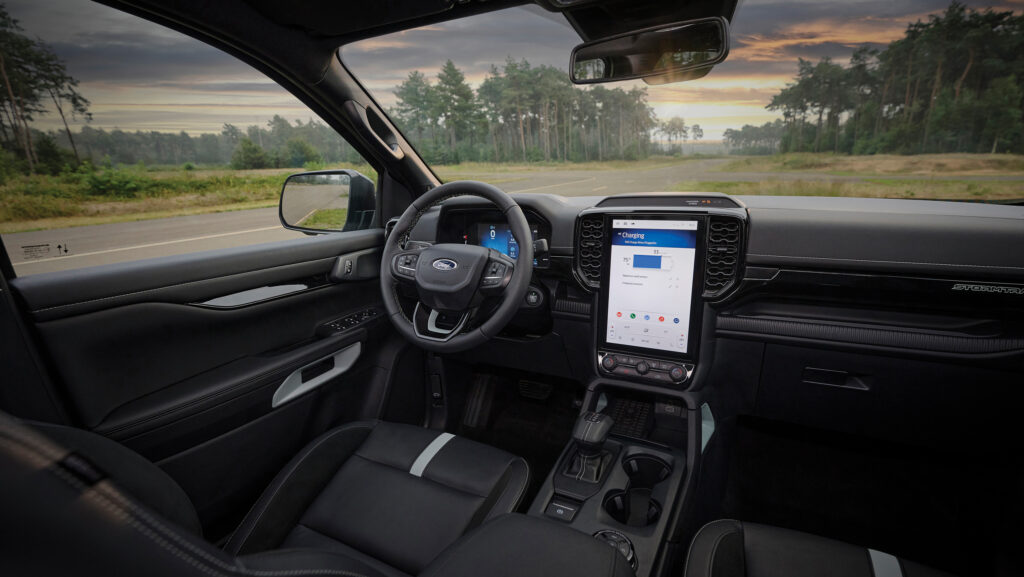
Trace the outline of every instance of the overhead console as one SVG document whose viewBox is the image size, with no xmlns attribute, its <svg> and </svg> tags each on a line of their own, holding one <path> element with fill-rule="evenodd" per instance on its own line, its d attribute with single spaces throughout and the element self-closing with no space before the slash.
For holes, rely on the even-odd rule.
<svg viewBox="0 0 1024 577">
<path fill-rule="evenodd" d="M 596 332 L 596 358 L 601 374 L 664 386 L 686 387 L 694 372 L 700 341 L 701 314 L 704 301 L 721 299 L 736 285 L 741 271 L 746 212 L 730 198 L 722 196 L 657 196 L 618 196 L 582 213 L 577 222 L 576 272 L 581 283 L 598 293 Z"/>
</svg>

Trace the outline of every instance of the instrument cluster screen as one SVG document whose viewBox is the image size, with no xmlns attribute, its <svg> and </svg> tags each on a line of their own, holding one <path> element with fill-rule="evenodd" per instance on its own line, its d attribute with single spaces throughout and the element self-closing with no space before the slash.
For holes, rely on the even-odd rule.
<svg viewBox="0 0 1024 577">
<path fill-rule="evenodd" d="M 488 248 L 493 249 L 514 259 L 518 259 L 519 251 L 519 246 L 511 231 L 510 225 L 503 223 L 482 223 L 477 225 L 477 237 L 479 245 Z M 531 225 L 533 240 L 536 241 L 538 237 L 538 228 Z M 534 264 L 538 264 L 536 258 Z"/>
</svg>

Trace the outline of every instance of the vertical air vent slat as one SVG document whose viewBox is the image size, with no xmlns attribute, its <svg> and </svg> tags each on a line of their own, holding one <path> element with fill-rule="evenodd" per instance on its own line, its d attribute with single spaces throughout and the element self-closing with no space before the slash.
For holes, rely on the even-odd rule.
<svg viewBox="0 0 1024 577">
<path fill-rule="evenodd" d="M 743 228 L 740 220 L 728 217 L 712 216 L 709 220 L 709 228 L 707 238 L 707 253 L 705 266 L 704 297 L 717 297 L 729 290 L 737 281 L 741 263 L 740 258 Z"/>
<path fill-rule="evenodd" d="M 604 247 L 604 219 L 602 215 L 586 215 L 580 219 L 577 226 L 576 251 L 576 258 L 577 272 L 588 287 L 598 288 L 600 284 L 601 266 Z"/>
</svg>

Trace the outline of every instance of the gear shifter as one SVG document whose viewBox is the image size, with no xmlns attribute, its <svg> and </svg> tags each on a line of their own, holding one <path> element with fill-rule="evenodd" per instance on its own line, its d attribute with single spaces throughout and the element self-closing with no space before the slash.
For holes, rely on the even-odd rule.
<svg viewBox="0 0 1024 577">
<path fill-rule="evenodd" d="M 598 483 L 602 477 L 611 458 L 610 454 L 603 450 L 604 443 L 614 423 L 613 419 L 607 415 L 594 412 L 585 412 L 577 420 L 573 430 L 573 438 L 575 442 L 575 447 L 564 471 L 564 475 L 589 483 Z"/>
</svg>

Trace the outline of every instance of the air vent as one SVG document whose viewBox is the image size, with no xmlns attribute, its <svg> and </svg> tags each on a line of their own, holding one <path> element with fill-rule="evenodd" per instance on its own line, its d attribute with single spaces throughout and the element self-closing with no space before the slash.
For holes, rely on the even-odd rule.
<svg viewBox="0 0 1024 577">
<path fill-rule="evenodd" d="M 581 278 L 589 287 L 598 288 L 600 284 L 601 270 L 604 236 L 604 219 L 602 215 L 586 215 L 579 220 L 577 228 L 576 253 L 577 270 Z"/>
<path fill-rule="evenodd" d="M 740 261 L 743 229 L 741 221 L 733 218 L 712 216 L 709 221 L 709 227 L 707 239 L 707 250 L 704 286 L 704 297 L 717 297 L 729 290 L 737 281 L 740 268 Z"/>
</svg>

